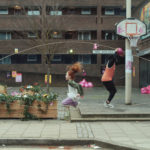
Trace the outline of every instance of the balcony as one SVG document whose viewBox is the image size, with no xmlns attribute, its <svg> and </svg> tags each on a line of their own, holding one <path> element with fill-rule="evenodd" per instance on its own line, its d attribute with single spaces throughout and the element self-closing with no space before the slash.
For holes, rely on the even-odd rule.
<svg viewBox="0 0 150 150">
<path fill-rule="evenodd" d="M 57 28 L 67 30 L 93 30 L 97 29 L 97 24 L 96 15 L 90 16 L 74 15 L 67 15 L 63 16 L 48 16 L 49 23 L 52 28 Z"/>
<path fill-rule="evenodd" d="M 105 45 L 101 47 L 105 49 L 114 49 L 118 47 L 120 47 L 124 48 L 125 46 L 125 40 L 101 40 L 100 43 L 101 45 Z"/>
<path fill-rule="evenodd" d="M 49 44 L 53 47 L 55 47 L 55 48 L 54 52 L 60 54 L 66 54 L 68 50 L 73 49 L 76 54 L 81 54 L 92 53 L 93 45 L 94 42 L 95 44 L 97 40 L 86 40 L 88 41 L 82 40 L 73 40 L 69 39 L 71 40 L 49 40 L 48 44 L 49 43 L 55 43 L 53 44 Z M 35 40 L 5 40 L 0 42 L 3 43 L 0 48 L 0 53 L 3 54 L 7 54 L 14 53 L 14 49 L 17 48 L 19 49 L 19 52 L 24 50 L 26 49 L 27 51 L 22 54 L 28 54 L 33 53 L 37 54 L 41 53 L 41 50 L 43 50 L 42 46 L 38 46 L 40 47 L 38 49 L 37 47 L 32 49 L 32 47 L 39 45 L 44 45 L 43 44 L 43 42 L 38 40 L 37 41 Z M 47 53 L 49 53 L 48 51 Z"/>
<path fill-rule="evenodd" d="M 1 21 L 0 28 L 1 32 L 3 30 L 7 31 L 5 30 L 9 31 L 13 30 L 20 31 L 38 29 L 36 30 L 40 29 L 40 24 L 41 16 L 26 16 L 22 15 L 16 16 L 8 15 L 4 16 L 6 15 L 1 15 L 0 18 L 1 16 Z"/>
<path fill-rule="evenodd" d="M 48 22 L 48 26 L 52 28 L 62 30 L 60 29 L 67 30 L 93 30 L 97 28 L 97 24 L 96 15 L 91 16 L 73 15 L 67 15 L 63 16 L 47 16 Z M 27 30 L 40 29 L 42 24 L 41 23 L 41 16 L 16 16 L 9 15 L 5 16 L 1 16 L 1 20 L 0 29 L 3 30 L 16 30 L 18 31 L 23 30 Z"/>
<path fill-rule="evenodd" d="M 87 5 L 85 6 L 90 6 L 97 5 L 97 0 L 85 0 L 87 1 L 81 0 L 83 1 L 79 0 L 70 0 L 66 2 L 66 0 L 59 0 L 55 3 L 59 4 L 59 6 L 66 4 L 64 5 L 67 6 L 83 6 Z M 10 0 L 0 0 L 0 5 L 2 5 L 7 6 L 8 4 L 13 6 L 14 4 L 18 4 L 18 3 L 24 6 L 25 4 L 25 6 L 28 5 L 36 5 L 34 6 L 39 5 L 37 6 L 42 5 L 43 0 L 42 2 L 42 0 L 24 0 L 26 1 L 18 0 L 12 0 L 14 1 Z M 47 0 L 47 4 L 50 5 L 54 5 L 54 2 L 50 0 Z"/>
<path fill-rule="evenodd" d="M 93 44 L 98 42 L 96 41 L 98 40 L 91 40 L 87 41 L 83 40 L 73 40 L 69 39 L 71 40 L 49 40 L 48 44 L 49 43 L 53 43 L 54 44 L 49 44 L 53 47 L 55 47 L 55 48 L 54 52 L 58 54 L 66 54 L 68 50 L 73 49 L 75 54 L 91 54 L 93 49 Z M 21 51 L 26 49 L 27 51 L 22 54 L 28 54 L 32 53 L 37 54 L 41 53 L 42 47 L 43 46 L 39 46 L 39 48 L 33 48 L 32 50 L 32 47 L 39 45 L 43 45 L 43 42 L 36 40 L 38 41 L 24 40 L 8 40 L 2 41 L 1 42 L 3 43 L 0 48 L 1 55 L 2 54 L 7 54 L 14 53 L 14 49 L 17 48 Z M 124 40 L 101 40 L 100 43 L 101 45 L 105 45 L 100 48 L 103 49 L 111 49 L 107 47 L 114 47 L 112 48 L 120 47 L 124 47 L 125 44 Z M 48 51 L 47 53 L 49 53 Z"/>
<path fill-rule="evenodd" d="M 109 30 L 107 29 L 112 30 L 116 29 L 115 28 L 115 24 L 120 22 L 121 20 L 126 19 L 122 16 L 102 16 L 101 19 L 101 26 L 102 30 Z"/>
<path fill-rule="evenodd" d="M 6 71 L 6 72 L 10 71 L 15 70 L 18 72 L 25 73 L 34 73 L 43 74 L 47 73 L 47 67 L 48 67 L 47 65 L 37 64 L 30 64 L 32 65 L 26 64 L 14 64 L 12 65 L 0 64 L 0 70 L 2 71 Z M 69 65 L 67 64 L 53 64 L 51 70 L 51 74 L 54 74 L 61 75 L 66 73 L 66 67 Z M 88 73 L 88 76 L 99 76 L 99 65 L 95 64 L 88 64 L 90 65 L 85 65 L 85 68 Z M 90 71 L 93 70 L 95 71 Z"/>
</svg>

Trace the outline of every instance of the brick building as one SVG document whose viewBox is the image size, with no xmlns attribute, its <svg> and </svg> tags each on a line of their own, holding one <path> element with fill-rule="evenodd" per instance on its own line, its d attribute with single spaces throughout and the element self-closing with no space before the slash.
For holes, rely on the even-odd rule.
<svg viewBox="0 0 150 150">
<path fill-rule="evenodd" d="M 54 58 L 53 58 L 50 72 L 52 75 L 53 85 L 60 86 L 65 84 L 64 75 L 66 70 L 66 66 L 75 62 L 78 61 L 82 62 L 87 74 L 87 79 L 94 82 L 95 86 L 101 86 L 100 79 L 109 52 L 117 47 L 121 47 L 124 49 L 125 45 L 124 39 L 115 34 L 115 24 L 125 18 L 126 11 L 125 5 L 125 1 L 111 0 L 39 0 L 0 0 L 0 58 L 6 58 L 0 60 L 0 69 L 1 75 L 0 82 L 9 85 L 14 85 L 27 84 L 38 81 L 44 84 L 44 76 L 47 72 L 48 65 L 46 59 L 47 58 L 54 54 Z M 117 67 L 115 81 L 117 85 L 124 85 L 124 64 Z M 132 10 L 135 15 L 143 5 L 143 0 L 132 0 L 133 2 Z M 22 74 L 23 83 L 15 83 L 15 79 L 10 76 L 12 71 L 16 71 Z M 103 54 L 93 54 L 93 46 L 94 42 L 100 44 L 99 49 L 103 50 Z M 137 83 L 138 75 L 133 80 L 135 87 L 140 85 Z M 146 39 L 144 42 L 141 42 L 141 51 L 145 44 Z M 134 62 L 137 67 L 139 64 L 139 60 Z M 81 80 L 81 75 L 78 76 L 77 80 Z M 139 68 L 135 71 L 139 74 Z M 73 53 L 68 53 L 71 49 Z M 47 33 L 47 38 L 45 37 L 45 33 Z M 7 56 L 11 54 L 8 58 Z"/>
</svg>

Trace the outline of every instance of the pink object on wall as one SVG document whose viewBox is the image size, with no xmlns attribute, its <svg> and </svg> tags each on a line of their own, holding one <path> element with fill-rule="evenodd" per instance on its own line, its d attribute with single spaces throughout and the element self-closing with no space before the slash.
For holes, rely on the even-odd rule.
<svg viewBox="0 0 150 150">
<path fill-rule="evenodd" d="M 98 46 L 97 43 L 94 43 L 93 48 L 95 50 L 97 50 Z"/>
</svg>

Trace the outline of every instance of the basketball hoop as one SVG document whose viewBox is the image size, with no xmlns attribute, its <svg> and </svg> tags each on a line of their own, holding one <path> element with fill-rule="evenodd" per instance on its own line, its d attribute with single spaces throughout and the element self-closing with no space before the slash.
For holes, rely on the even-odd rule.
<svg viewBox="0 0 150 150">
<path fill-rule="evenodd" d="M 130 42 L 130 46 L 133 47 L 137 47 L 138 40 L 140 39 L 140 36 L 134 36 L 132 35 L 128 37 L 128 39 Z"/>
<path fill-rule="evenodd" d="M 138 39 L 139 41 L 140 37 L 147 34 L 147 29 L 146 24 L 135 18 L 128 18 L 123 20 L 117 24 L 116 25 L 116 31 L 117 35 L 118 35 L 128 38 L 128 39 L 130 42 L 130 46 L 133 47 L 137 47 Z"/>
</svg>

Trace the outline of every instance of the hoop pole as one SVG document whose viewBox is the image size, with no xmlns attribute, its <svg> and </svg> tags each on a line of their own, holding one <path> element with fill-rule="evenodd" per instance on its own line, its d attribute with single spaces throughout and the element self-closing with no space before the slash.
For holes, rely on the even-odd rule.
<svg viewBox="0 0 150 150">
<path fill-rule="evenodd" d="M 125 43 L 125 49 L 126 47 L 125 54 L 125 104 L 129 105 L 131 104 L 131 100 L 132 86 L 132 51 L 130 46 L 130 42 L 129 42 L 128 38 L 126 38 Z M 126 0 L 126 18 L 130 18 L 131 16 L 131 0 Z"/>
</svg>

